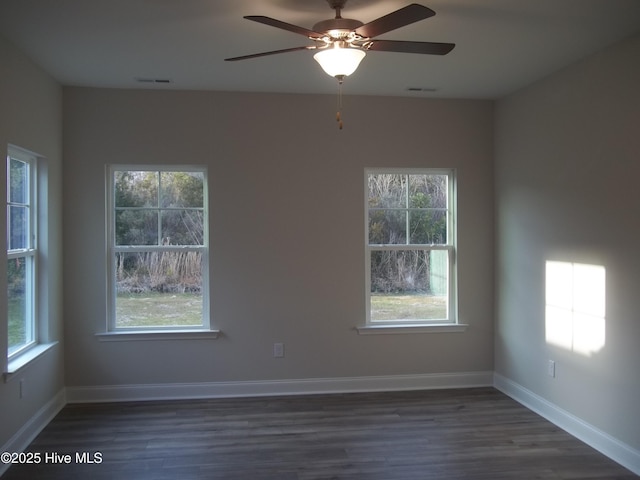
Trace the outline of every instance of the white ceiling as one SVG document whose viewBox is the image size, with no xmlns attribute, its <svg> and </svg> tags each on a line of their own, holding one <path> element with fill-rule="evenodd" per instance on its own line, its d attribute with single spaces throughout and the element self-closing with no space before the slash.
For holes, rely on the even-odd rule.
<svg viewBox="0 0 640 480">
<path fill-rule="evenodd" d="M 304 93 L 336 93 L 336 82 L 324 73 L 312 58 L 313 51 L 301 51 L 236 62 L 224 62 L 223 58 L 312 44 L 303 36 L 243 19 L 243 15 L 264 15 L 310 29 L 316 22 L 333 17 L 333 12 L 324 0 L 0 0 L 0 32 L 64 85 L 130 88 L 155 88 Z M 456 43 L 456 48 L 447 57 L 370 51 L 356 73 L 345 80 L 345 94 L 419 96 L 458 98 L 497 98 L 514 91 L 558 69 L 640 30 L 640 0 L 424 0 L 419 2 L 436 11 L 436 16 L 385 34 L 378 38 Z M 411 0 L 349 0 L 342 14 L 366 23 L 408 4 Z M 170 85 L 138 83 L 135 78 L 172 80 Z M 408 87 L 432 89 L 436 92 L 407 92 Z"/>
</svg>

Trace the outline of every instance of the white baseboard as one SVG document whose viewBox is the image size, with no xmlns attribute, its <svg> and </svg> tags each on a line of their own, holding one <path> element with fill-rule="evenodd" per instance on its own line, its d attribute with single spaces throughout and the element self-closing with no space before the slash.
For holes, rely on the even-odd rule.
<svg viewBox="0 0 640 480">
<path fill-rule="evenodd" d="M 356 377 L 279 380 L 197 383 L 123 385 L 79 387 L 66 387 L 67 402 L 74 403 L 162 400 L 256 396 L 296 395 L 303 394 L 340 393 L 455 388 L 466 388 L 493 385 L 493 371 L 481 372 Z"/>
<path fill-rule="evenodd" d="M 0 452 L 22 452 L 61 410 L 66 404 L 65 392 L 64 389 L 59 392 L 48 402 L 44 405 L 0 448 Z M 9 464 L 0 463 L 0 478 L 11 465 Z"/>
<path fill-rule="evenodd" d="M 582 441 L 636 474 L 640 476 L 640 451 L 635 449 L 584 421 L 522 386 L 503 376 L 496 373 L 494 377 L 494 386 L 499 390 Z"/>
</svg>

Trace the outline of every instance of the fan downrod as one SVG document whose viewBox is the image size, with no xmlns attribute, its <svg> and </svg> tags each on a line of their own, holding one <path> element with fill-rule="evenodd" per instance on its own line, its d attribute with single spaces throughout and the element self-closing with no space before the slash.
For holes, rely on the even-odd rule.
<svg viewBox="0 0 640 480">
<path fill-rule="evenodd" d="M 332 36 L 343 37 L 347 36 L 352 31 L 363 25 L 363 23 L 357 20 L 341 17 L 341 11 L 348 0 L 327 0 L 330 7 L 336 11 L 335 18 L 321 21 L 317 23 L 313 26 L 313 30 L 319 32 L 332 32 Z"/>
<path fill-rule="evenodd" d="M 331 8 L 335 10 L 336 14 L 336 19 L 342 18 L 341 15 L 341 11 L 344 7 L 347 1 L 348 0 L 327 0 L 327 1 Z"/>
</svg>

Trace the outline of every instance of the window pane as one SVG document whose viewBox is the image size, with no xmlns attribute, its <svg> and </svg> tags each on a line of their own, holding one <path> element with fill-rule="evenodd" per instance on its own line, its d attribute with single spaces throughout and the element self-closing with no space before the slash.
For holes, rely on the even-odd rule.
<svg viewBox="0 0 640 480">
<path fill-rule="evenodd" d="M 114 171 L 115 195 L 115 205 L 118 207 L 158 207 L 158 172 L 140 171 Z"/>
<path fill-rule="evenodd" d="M 414 244 L 430 244 L 434 245 L 439 244 L 446 244 L 447 240 L 447 231 L 446 211 L 440 210 L 413 210 L 409 212 L 410 224 L 410 236 L 409 243 Z"/>
<path fill-rule="evenodd" d="M 115 225 L 116 245 L 158 245 L 158 214 L 156 210 L 117 210 L 115 216 Z"/>
<path fill-rule="evenodd" d="M 19 206 L 10 206 L 8 210 L 9 221 L 8 242 L 8 247 L 10 250 L 17 249 L 24 249 L 29 247 L 29 218 L 28 220 L 29 211 L 27 207 Z"/>
<path fill-rule="evenodd" d="M 171 210 L 162 212 L 162 241 L 164 245 L 204 245 L 204 235 L 203 212 L 195 210 Z"/>
<path fill-rule="evenodd" d="M 371 321 L 443 320 L 447 319 L 448 269 L 448 251 L 422 250 L 384 251 L 371 251 Z"/>
<path fill-rule="evenodd" d="M 396 174 L 370 174 L 368 177 L 368 204 L 370 208 L 406 208 L 407 188 L 407 176 Z"/>
<path fill-rule="evenodd" d="M 447 208 L 447 175 L 409 175 L 409 208 Z"/>
<path fill-rule="evenodd" d="M 204 176 L 203 172 L 161 172 L 161 208 L 190 207 L 203 208 Z"/>
<path fill-rule="evenodd" d="M 146 252 L 142 253 L 120 253 L 115 256 L 116 266 L 116 328 L 183 326 L 201 326 L 203 313 L 202 280 L 202 254 L 198 252 Z"/>
<path fill-rule="evenodd" d="M 29 165 L 25 162 L 11 158 L 10 161 L 10 183 L 9 202 L 16 203 L 29 204 L 29 183 L 28 181 Z"/>
<path fill-rule="evenodd" d="M 406 210 L 399 211 L 393 210 L 369 210 L 369 244 L 406 244 L 407 234 L 406 216 L 407 214 Z"/>
<path fill-rule="evenodd" d="M 33 341 L 33 330 L 31 324 L 31 311 L 29 290 L 31 283 L 31 275 L 30 271 L 32 264 L 32 260 L 30 256 L 8 259 L 7 269 L 8 275 L 8 354 L 10 355 L 27 344 Z"/>
</svg>

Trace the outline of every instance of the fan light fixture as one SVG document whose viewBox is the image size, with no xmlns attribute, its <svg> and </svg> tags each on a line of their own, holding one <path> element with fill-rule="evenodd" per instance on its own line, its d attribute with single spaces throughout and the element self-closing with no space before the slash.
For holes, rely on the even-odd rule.
<svg viewBox="0 0 640 480">
<path fill-rule="evenodd" d="M 359 48 L 345 47 L 340 46 L 339 42 L 335 42 L 332 48 L 327 48 L 320 51 L 314 55 L 314 58 L 328 75 L 341 79 L 355 72 L 361 61 L 366 55 L 365 51 Z"/>
</svg>

